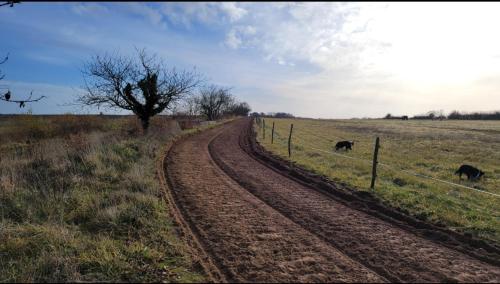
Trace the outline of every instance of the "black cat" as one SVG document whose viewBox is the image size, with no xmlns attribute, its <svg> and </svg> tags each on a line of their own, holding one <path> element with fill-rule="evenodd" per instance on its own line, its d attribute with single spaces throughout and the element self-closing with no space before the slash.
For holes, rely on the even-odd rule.
<svg viewBox="0 0 500 284">
<path fill-rule="evenodd" d="M 459 169 L 455 172 L 455 174 L 459 175 L 460 179 L 461 179 L 462 174 L 466 174 L 468 180 L 474 180 L 478 179 L 485 174 L 484 172 L 472 166 L 468 165 L 461 165 Z"/>
</svg>

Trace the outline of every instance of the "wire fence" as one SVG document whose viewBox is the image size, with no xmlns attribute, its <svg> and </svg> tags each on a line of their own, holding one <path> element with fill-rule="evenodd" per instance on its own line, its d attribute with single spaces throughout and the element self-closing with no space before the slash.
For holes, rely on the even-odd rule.
<svg viewBox="0 0 500 284">
<path fill-rule="evenodd" d="M 332 139 L 334 138 L 338 138 L 343 140 L 347 140 L 346 138 L 339 136 L 334 135 L 330 135 L 330 137 L 327 137 L 319 135 L 303 129 L 300 129 L 300 131 L 306 133 L 308 135 L 321 139 L 328 141 L 334 140 Z"/>
<path fill-rule="evenodd" d="M 422 174 L 407 170 L 395 167 L 391 165 L 377 161 L 376 164 L 393 171 L 398 172 L 404 173 L 408 175 L 420 178 L 431 180 L 445 184 L 454 186 L 497 197 L 500 197 L 500 194 L 495 193 L 456 183 L 440 179 L 427 175 Z M 297 131 L 291 139 L 289 143 L 308 149 L 335 156 L 358 161 L 372 165 L 374 161 L 366 159 L 337 153 L 331 150 L 324 149 L 317 147 L 312 146 L 308 146 L 304 138 L 297 135 Z M 332 137 L 326 137 L 312 133 L 303 129 L 299 129 L 299 133 L 304 133 L 307 135 L 328 141 L 332 141 Z M 274 135 L 280 138 L 279 140 L 283 141 L 286 135 L 281 135 L 277 129 L 274 129 Z M 257 123 L 261 129 L 262 127 L 262 123 Z M 331 135 L 331 136 L 344 139 L 344 138 L 337 136 Z M 268 128 L 267 124 L 265 127 Z"/>
<path fill-rule="evenodd" d="M 328 154 L 345 158 L 359 161 L 366 162 L 370 164 L 372 163 L 372 161 L 365 159 L 352 156 L 345 155 L 327 150 L 309 146 L 304 145 L 307 143 L 305 141 L 299 138 L 298 140 L 299 140 L 304 143 L 294 143 L 295 145 L 299 145 L 302 147 L 314 150 Z M 297 137 L 294 137 L 294 139 L 297 139 Z"/>
</svg>

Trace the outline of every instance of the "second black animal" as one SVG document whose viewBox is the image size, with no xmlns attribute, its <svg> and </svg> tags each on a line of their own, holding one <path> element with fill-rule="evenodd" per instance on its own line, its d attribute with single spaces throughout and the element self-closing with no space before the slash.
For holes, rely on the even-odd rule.
<svg viewBox="0 0 500 284">
<path fill-rule="evenodd" d="M 484 172 L 472 166 L 463 164 L 465 165 L 461 165 L 459 169 L 454 173 L 460 176 L 459 177 L 461 180 L 462 174 L 466 174 L 468 180 L 474 180 L 478 179 L 485 174 Z"/>
<path fill-rule="evenodd" d="M 338 141 L 335 147 L 336 151 L 337 151 L 342 148 L 344 148 L 347 150 L 345 151 L 352 150 L 352 145 L 354 145 L 354 141 L 340 141 L 339 143 Z"/>
</svg>

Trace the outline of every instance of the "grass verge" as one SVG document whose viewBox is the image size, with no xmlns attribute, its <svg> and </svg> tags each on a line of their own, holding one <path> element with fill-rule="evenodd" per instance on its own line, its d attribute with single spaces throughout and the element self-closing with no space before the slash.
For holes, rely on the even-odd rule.
<svg viewBox="0 0 500 284">
<path fill-rule="evenodd" d="M 0 156 L 0 282 L 71 282 L 78 281 L 121 282 L 204 282 L 204 276 L 193 267 L 184 244 L 176 237 L 156 174 L 156 162 L 162 146 L 181 131 L 173 121 L 159 118 L 154 121 L 147 135 L 141 135 L 135 119 L 109 119 L 66 116 L 51 118 L 26 116 L 0 120 L 1 145 Z"/>
</svg>

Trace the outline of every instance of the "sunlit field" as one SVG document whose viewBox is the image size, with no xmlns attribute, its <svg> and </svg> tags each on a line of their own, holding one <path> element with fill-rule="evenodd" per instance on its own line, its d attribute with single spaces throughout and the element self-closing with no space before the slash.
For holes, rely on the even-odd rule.
<svg viewBox="0 0 500 284">
<path fill-rule="evenodd" d="M 256 125 L 258 141 L 267 149 L 288 160 L 288 150 L 287 146 L 290 124 L 293 123 L 292 146 L 291 160 L 316 173 L 326 176 L 335 181 L 342 182 L 363 191 L 370 191 L 372 164 L 375 136 L 380 138 L 380 148 L 378 158 L 377 177 L 374 194 L 394 207 L 398 207 L 422 219 L 445 224 L 453 230 L 457 230 L 500 243 L 500 197 L 416 176 L 410 173 L 423 175 L 451 182 L 500 195 L 500 121 L 468 121 L 366 120 L 325 120 L 303 119 L 281 119 L 265 118 L 265 140 L 260 126 Z M 467 181 L 464 174 L 462 182 L 454 173 L 461 164 L 470 164 L 484 171 L 486 176 L 478 181 Z M 355 140 L 353 151 L 346 152 L 343 148 L 335 152 L 336 141 Z M 275 121 L 274 143 L 271 145 L 271 129 Z M 331 154 L 336 153 L 360 159 L 353 159 Z"/>
</svg>

